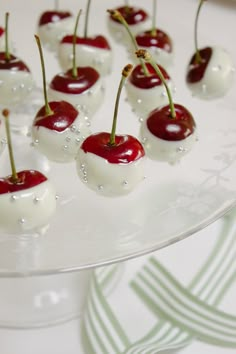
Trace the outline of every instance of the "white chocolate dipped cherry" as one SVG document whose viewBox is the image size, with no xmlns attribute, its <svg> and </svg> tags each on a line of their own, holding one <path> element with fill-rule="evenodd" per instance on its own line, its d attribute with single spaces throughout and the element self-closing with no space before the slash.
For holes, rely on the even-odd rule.
<svg viewBox="0 0 236 354">
<path fill-rule="evenodd" d="M 33 77 L 27 65 L 20 59 L 13 55 L 9 52 L 8 37 L 8 23 L 9 13 L 6 13 L 5 17 L 6 21 L 5 30 L 5 50 L 0 53 L 0 105 L 8 107 L 24 102 L 31 92 L 34 87 L 34 82 Z"/>
<path fill-rule="evenodd" d="M 0 230 L 6 233 L 15 234 L 19 234 L 41 232 L 47 227 L 56 210 L 56 195 L 54 187 L 47 177 L 40 172 L 35 170 L 25 170 L 16 172 L 13 155 L 10 133 L 9 122 L 9 111 L 5 109 L 2 113 L 5 118 L 8 144 L 12 173 L 11 175 L 0 179 L 0 207 L 1 211 L 0 216 Z"/>
<path fill-rule="evenodd" d="M 65 101 L 56 101 L 48 102 L 46 87 L 46 75 L 42 48 L 39 37 L 35 36 L 39 50 L 41 62 L 43 79 L 44 100 L 45 104 L 37 113 L 33 122 L 31 133 L 32 133 L 33 142 L 34 146 L 50 160 L 57 162 L 69 162 L 74 160 L 77 154 L 78 149 L 83 140 L 90 134 L 89 123 L 84 114 L 79 112 L 73 105 Z"/>
<path fill-rule="evenodd" d="M 102 76 L 107 75 L 111 73 L 112 59 L 112 52 L 111 47 L 107 39 L 102 35 L 88 36 L 88 23 L 90 8 L 91 1 L 87 0 L 87 5 L 85 18 L 84 35 L 82 36 L 76 36 L 75 50 L 76 52 L 76 65 L 85 66 L 90 66 L 96 69 Z M 74 38 L 73 34 L 68 34 L 62 38 L 59 44 L 58 51 L 58 57 L 59 63 L 63 71 L 70 69 L 72 66 L 73 54 L 73 44 Z"/>
<path fill-rule="evenodd" d="M 141 121 L 149 112 L 155 108 L 163 105 L 168 103 L 168 98 L 166 92 L 165 87 L 162 81 L 157 74 L 150 63 L 144 63 L 143 59 L 139 58 L 140 64 L 136 65 L 134 69 L 128 79 L 125 86 L 127 95 L 128 102 L 131 106 L 133 110 L 139 117 Z M 122 15 L 118 11 L 108 10 L 112 17 L 117 18 L 124 27 L 129 35 L 134 48 L 134 53 L 139 49 L 136 41 L 130 30 L 130 28 L 128 24 Z M 167 72 L 164 68 L 160 66 L 161 71 L 171 92 L 174 92 L 175 88 L 172 80 Z"/>
<path fill-rule="evenodd" d="M 195 52 L 191 58 L 187 68 L 186 80 L 187 86 L 192 93 L 192 95 L 202 99 L 215 99 L 224 96 L 232 86 L 234 76 L 233 74 L 235 70 L 232 59 L 227 51 L 219 46 L 207 47 L 200 49 L 198 48 L 197 35 L 198 20 L 201 7 L 205 0 L 200 0 L 195 21 L 194 33 L 195 41 Z"/>
<path fill-rule="evenodd" d="M 5 50 L 5 30 L 1 25 L 0 27 L 0 50 L 1 52 Z"/>
<path fill-rule="evenodd" d="M 123 70 L 116 101 L 112 129 L 111 133 L 105 132 L 96 133 L 86 138 L 80 147 L 77 157 L 77 168 L 78 174 L 82 182 L 91 189 L 102 195 L 111 197 L 125 195 L 129 193 L 144 179 L 145 173 L 145 153 L 142 144 L 134 137 L 130 135 L 116 135 L 116 126 L 119 100 L 121 92 L 125 79 L 129 74 L 132 69 L 132 65 L 127 65 Z"/>
<path fill-rule="evenodd" d="M 75 106 L 87 116 L 91 118 L 93 115 L 99 108 L 103 102 L 104 94 L 104 84 L 102 79 L 100 75 L 94 68 L 89 66 L 81 67 L 76 65 L 76 53 L 75 48 L 77 27 L 81 11 L 80 11 L 77 17 L 74 31 L 73 52 L 73 64 L 71 69 L 69 69 L 65 72 L 60 73 L 53 77 L 49 85 L 48 91 L 48 95 L 50 100 L 63 100 L 68 102 Z"/>
<path fill-rule="evenodd" d="M 190 151 L 197 140 L 196 129 L 196 125 L 193 117 L 189 110 L 182 105 L 173 103 L 171 94 L 160 69 L 147 51 L 143 50 L 139 50 L 136 56 L 141 57 L 151 64 L 163 82 L 165 86 L 169 100 L 169 104 L 155 109 L 149 113 L 149 115 L 142 122 L 140 130 L 141 141 L 143 142 L 147 156 L 152 160 L 163 161 L 173 164 L 177 162 Z"/>
<path fill-rule="evenodd" d="M 66 10 L 62 10 L 58 9 L 57 2 L 55 5 L 55 9 L 51 10 L 44 11 L 40 16 L 38 22 L 38 34 L 41 39 L 43 45 L 48 49 L 55 52 L 58 50 L 58 45 L 61 39 L 67 34 L 72 33 L 74 26 L 74 18 L 71 12 Z"/>
<path fill-rule="evenodd" d="M 165 68 L 167 68 L 173 64 L 174 53 L 173 48 L 173 42 L 169 35 L 164 31 L 156 26 L 156 4 L 157 0 L 153 0 L 152 28 L 147 29 L 136 34 L 135 39 L 139 48 L 142 49 L 148 50 L 154 59 L 157 63 Z M 133 60 L 137 59 L 135 54 L 133 50 L 133 45 L 130 49 L 131 57 Z"/>
<path fill-rule="evenodd" d="M 127 45 L 129 42 L 129 37 L 126 32 L 120 21 L 115 18 L 112 14 L 113 11 L 118 11 L 123 17 L 126 21 L 130 27 L 130 29 L 134 35 L 146 29 L 147 25 L 147 21 L 149 20 L 149 16 L 144 9 L 127 5 L 126 5 L 115 8 L 109 11 L 110 15 L 107 20 L 108 28 L 110 35 L 117 41 L 122 44 Z"/>
</svg>

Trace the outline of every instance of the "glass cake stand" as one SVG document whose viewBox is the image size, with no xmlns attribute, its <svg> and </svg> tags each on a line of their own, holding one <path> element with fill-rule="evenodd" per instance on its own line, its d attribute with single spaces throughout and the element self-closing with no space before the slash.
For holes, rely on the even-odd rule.
<svg viewBox="0 0 236 354">
<path fill-rule="evenodd" d="M 136 190 L 127 196 L 116 198 L 107 198 L 97 195 L 82 184 L 77 176 L 75 163 L 61 164 L 51 163 L 31 146 L 31 138 L 23 133 L 14 133 L 14 140 L 17 164 L 17 168 L 37 168 L 48 175 L 55 184 L 59 198 L 57 212 L 45 234 L 41 235 L 8 235 L 0 233 L 0 325 L 7 327 L 27 327 L 48 325 L 73 317 L 81 312 L 91 270 L 95 267 L 122 261 L 149 253 L 183 239 L 198 231 L 219 218 L 236 205 L 236 142 L 235 97 L 236 87 L 235 83 L 225 97 L 212 101 L 203 101 L 192 97 L 185 84 L 185 72 L 187 63 L 193 52 L 193 24 L 197 1 L 182 0 L 182 3 L 160 1 L 159 26 L 170 33 L 175 45 L 175 63 L 169 71 L 177 87 L 175 101 L 188 107 L 193 114 L 197 123 L 199 140 L 192 151 L 176 165 L 147 161 L 146 179 Z M 16 1 L 3 3 L 3 14 L 5 10 L 11 13 L 12 38 L 19 44 L 19 56 L 27 58 L 38 83 L 41 84 L 38 54 L 33 35 L 38 15 L 48 7 L 46 0 L 34 4 L 27 0 L 23 10 Z M 235 1 L 224 1 L 224 5 L 215 0 L 206 4 L 201 16 L 199 34 L 201 46 L 219 44 L 228 50 L 236 63 L 236 50 L 231 37 L 235 24 L 234 19 Z M 124 47 L 110 39 L 114 54 L 113 73 L 105 81 L 106 91 L 103 105 L 91 123 L 92 131 L 110 130 L 116 90 L 122 68 L 129 61 Z M 125 92 L 120 105 L 118 132 L 138 135 L 140 123 L 125 100 Z M 106 9 L 120 5 L 118 0 L 99 3 L 94 1 L 91 17 L 98 12 L 96 25 L 91 23 L 91 32 L 95 33 L 98 28 L 101 33 L 106 33 Z M 48 81 L 60 70 L 55 56 L 45 50 L 45 57 Z M 1 175 L 9 173 L 7 151 L 0 157 Z M 29 30 L 24 29 L 19 20 L 23 15 L 27 17 Z M 79 6 L 76 1 L 72 0 L 70 6 L 76 14 Z M 217 24 L 222 22 L 223 16 L 227 22 L 227 27 L 218 28 Z M 181 13 L 190 13 L 183 21 Z M 143 7 L 142 0 L 136 0 L 136 4 Z M 147 4 L 147 10 L 151 13 L 151 4 Z M 29 99 L 29 109 L 33 107 Z"/>
</svg>

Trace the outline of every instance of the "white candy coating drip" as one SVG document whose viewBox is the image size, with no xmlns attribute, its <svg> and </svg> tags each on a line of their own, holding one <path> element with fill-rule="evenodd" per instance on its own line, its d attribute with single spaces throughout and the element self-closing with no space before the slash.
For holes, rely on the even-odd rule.
<svg viewBox="0 0 236 354">
<path fill-rule="evenodd" d="M 91 134 L 89 127 L 89 123 L 83 113 L 79 113 L 78 117 L 76 119 L 70 127 L 61 132 L 55 131 L 42 126 L 32 126 L 32 135 L 33 141 L 36 141 L 35 147 L 49 159 L 49 160 L 57 162 L 69 162 L 74 160 L 77 154 L 79 147 L 83 141 L 87 136 Z"/>
<path fill-rule="evenodd" d="M 140 130 L 140 139 L 143 143 L 145 150 L 146 154 L 150 159 L 158 161 L 164 161 L 173 164 L 175 163 L 188 153 L 193 147 L 193 146 L 197 140 L 197 135 L 196 130 L 190 135 L 185 139 L 177 141 L 168 141 L 157 137 L 151 133 L 146 124 L 147 120 L 142 122 Z"/>
<path fill-rule="evenodd" d="M 126 85 L 125 85 L 128 101 L 131 106 L 137 115 L 144 117 L 150 112 L 154 109 L 169 103 L 165 88 L 163 84 L 147 89 L 138 88 L 138 87 L 132 84 L 130 80 L 127 80 Z M 170 90 L 172 95 L 174 95 L 175 89 L 174 85 L 172 80 L 167 80 L 167 84 Z"/>
<path fill-rule="evenodd" d="M 74 30 L 74 26 L 75 22 L 74 17 L 70 16 L 70 17 L 65 18 L 55 22 L 42 25 L 38 27 L 38 34 L 42 43 L 50 50 L 53 51 L 57 51 L 58 49 L 58 45 L 61 39 L 67 34 L 71 34 Z"/>
<path fill-rule="evenodd" d="M 76 47 L 76 65 L 82 67 L 86 66 L 90 66 L 96 69 L 102 76 L 107 75 L 111 73 L 112 59 L 112 51 L 110 50 L 104 49 L 82 44 L 78 44 Z M 69 43 L 60 43 L 58 50 L 58 57 L 59 63 L 63 71 L 67 71 L 68 69 L 72 68 L 72 64 L 73 58 L 72 49 L 73 45 Z"/>
<path fill-rule="evenodd" d="M 98 193 L 109 197 L 126 195 L 132 191 L 137 185 L 139 183 L 145 179 L 145 156 L 136 161 L 128 164 L 116 164 L 110 163 L 105 159 L 94 154 L 90 153 L 85 153 L 80 147 L 77 159 L 77 171 L 81 181 L 87 185 L 91 189 Z"/>
<path fill-rule="evenodd" d="M 47 225 L 55 212 L 56 208 L 56 194 L 53 185 L 47 180 L 34 187 L 20 191 L 12 193 L 0 194 L 0 228 L 3 232 L 10 233 L 17 233 L 34 232 Z"/>
<path fill-rule="evenodd" d="M 192 92 L 193 96 L 196 96 L 202 99 L 212 99 L 224 96 L 232 85 L 234 77 L 234 67 L 233 62 L 229 54 L 225 49 L 218 47 L 212 47 L 212 55 L 209 62 L 204 75 L 202 79 L 195 83 L 187 83 L 189 88 Z"/>
<path fill-rule="evenodd" d="M 31 92 L 35 85 L 31 72 L 8 70 L 0 70 L 0 105 L 10 107 L 15 104 L 23 102 L 28 96 Z"/>
<path fill-rule="evenodd" d="M 50 101 L 58 100 L 62 100 L 66 101 L 70 103 L 84 113 L 90 118 L 99 108 L 102 105 L 104 97 L 104 85 L 103 81 L 100 77 L 92 87 L 80 94 L 69 94 L 57 91 L 49 87 L 48 92 L 48 96 Z"/>
</svg>

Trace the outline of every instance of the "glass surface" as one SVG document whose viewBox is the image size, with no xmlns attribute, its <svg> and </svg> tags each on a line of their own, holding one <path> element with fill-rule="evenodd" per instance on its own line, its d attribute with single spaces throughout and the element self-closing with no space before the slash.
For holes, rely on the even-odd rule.
<svg viewBox="0 0 236 354">
<path fill-rule="evenodd" d="M 0 234 L 0 276 L 17 276 L 33 274 L 46 274 L 83 269 L 126 259 L 154 251 L 186 237 L 201 229 L 221 216 L 236 204 L 236 123 L 235 116 L 236 106 L 235 99 L 236 87 L 235 83 L 225 97 L 209 101 L 205 101 L 192 97 L 185 84 L 185 73 L 187 64 L 194 51 L 193 34 L 193 25 L 198 1 L 164 1 L 158 2 L 157 24 L 172 36 L 175 51 L 174 64 L 168 71 L 176 85 L 175 101 L 184 105 L 192 112 L 197 123 L 199 140 L 192 151 L 177 164 L 173 165 L 147 160 L 146 180 L 128 196 L 116 198 L 107 198 L 97 195 L 83 185 L 77 176 L 75 163 L 63 164 L 50 163 L 30 146 L 30 137 L 14 133 L 14 142 L 16 149 L 17 168 L 37 168 L 46 173 L 56 185 L 58 197 L 58 210 L 44 236 L 31 235 L 25 236 Z M 235 29 L 235 1 L 213 1 L 205 3 L 199 20 L 199 43 L 201 47 L 219 45 L 228 50 L 235 64 L 236 60 L 236 50 L 233 40 Z M 33 3 L 27 0 L 23 10 L 15 0 L 12 4 L 4 3 L 6 10 L 12 12 L 12 27 L 14 32 L 17 50 L 20 56 L 28 59 L 38 85 L 41 85 L 40 69 L 37 49 L 33 39 L 37 18 L 40 12 L 47 8 L 47 2 Z M 93 132 L 110 130 L 116 91 L 123 66 L 129 61 L 125 48 L 109 37 L 113 50 L 113 73 L 105 79 L 106 90 L 104 103 L 92 121 L 91 128 Z M 120 107 L 117 132 L 138 135 L 140 125 L 139 121 L 125 100 L 125 92 L 123 92 Z M 99 13 L 96 23 L 90 20 L 91 33 L 107 33 L 106 20 L 106 8 L 118 6 L 121 2 L 115 1 L 94 2 L 91 12 L 91 17 Z M 48 82 L 60 70 L 55 56 L 45 50 Z M 6 150 L 0 158 L 1 174 L 9 173 L 9 166 Z M 20 25 L 20 12 L 28 21 L 28 27 Z M 76 14 L 78 8 L 77 1 L 71 1 L 70 5 Z M 151 1 L 145 4 L 151 13 Z M 143 7 L 143 2 L 139 0 L 135 3 Z"/>
</svg>

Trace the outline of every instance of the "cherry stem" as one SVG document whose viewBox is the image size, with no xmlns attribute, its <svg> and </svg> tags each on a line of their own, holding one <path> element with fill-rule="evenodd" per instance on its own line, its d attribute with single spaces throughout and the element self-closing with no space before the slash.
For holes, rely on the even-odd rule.
<svg viewBox="0 0 236 354">
<path fill-rule="evenodd" d="M 84 37 L 87 38 L 88 34 L 88 26 L 89 14 L 90 10 L 91 0 L 87 0 L 87 4 L 85 18 L 85 22 L 84 33 Z"/>
<path fill-rule="evenodd" d="M 199 51 L 198 44 L 198 36 L 197 32 L 198 28 L 198 22 L 200 11 L 205 0 L 200 0 L 198 7 L 196 16 L 194 26 L 194 34 L 195 52 L 195 59 L 197 63 L 201 63 L 202 62 L 202 58 Z"/>
<path fill-rule="evenodd" d="M 8 38 L 8 24 L 9 14 L 8 11 L 5 15 L 5 58 L 8 62 L 10 59 L 9 47 Z"/>
<path fill-rule="evenodd" d="M 170 109 L 171 113 L 171 118 L 176 118 L 176 114 L 174 105 L 171 93 L 170 94 L 170 90 L 162 73 L 158 65 L 156 64 L 151 55 L 148 51 L 144 50 L 138 50 L 136 53 L 137 57 L 142 57 L 145 61 L 150 63 L 154 69 L 164 85 L 166 90 L 169 102 Z"/>
<path fill-rule="evenodd" d="M 151 35 L 154 37 L 156 37 L 157 33 L 156 25 L 156 21 L 157 5 L 157 1 L 155 0 L 153 0 L 153 7 L 152 14 L 153 12 L 152 21 L 152 26 Z"/>
<path fill-rule="evenodd" d="M 57 12 L 59 9 L 59 0 L 55 0 L 54 3 L 54 7 Z"/>
<path fill-rule="evenodd" d="M 117 10 L 107 10 L 107 12 L 111 15 L 113 19 L 117 20 L 124 26 L 127 31 L 134 46 L 135 50 L 136 51 L 140 50 L 139 49 L 136 41 L 131 31 L 127 22 L 120 12 Z M 149 73 L 147 68 L 143 60 L 141 58 L 139 59 L 143 70 L 143 72 L 145 76 L 149 76 Z"/>
<path fill-rule="evenodd" d="M 38 46 L 40 57 L 42 71 L 43 81 L 43 90 L 44 94 L 45 108 L 46 115 L 52 115 L 53 113 L 53 112 L 50 107 L 48 101 L 47 92 L 46 85 L 47 87 L 46 78 L 46 73 L 44 61 L 43 53 L 40 39 L 38 35 L 35 35 L 36 42 Z"/>
<path fill-rule="evenodd" d="M 10 162 L 12 174 L 12 178 L 11 178 L 13 183 L 18 183 L 19 181 L 19 179 L 16 171 L 14 159 L 13 150 L 12 145 L 10 128 L 9 119 L 9 111 L 6 109 L 5 108 L 2 112 L 3 117 L 4 115 L 5 121 L 5 125 L 7 137 L 8 147 Z"/>
<path fill-rule="evenodd" d="M 77 31 L 78 25 L 80 16 L 82 12 L 82 10 L 80 10 L 76 18 L 76 21 L 73 36 L 73 56 L 72 73 L 73 78 L 77 78 L 78 76 L 78 71 L 76 63 L 76 47 Z"/>
<path fill-rule="evenodd" d="M 124 2 L 126 7 L 129 7 L 129 0 L 125 0 Z"/>
<path fill-rule="evenodd" d="M 116 98 L 115 105 L 114 113 L 113 118 L 112 130 L 111 131 L 109 145 L 113 146 L 117 144 L 115 142 L 115 137 L 117 122 L 118 111 L 121 93 L 127 77 L 129 76 L 133 68 L 134 67 L 130 64 L 127 64 L 122 71 L 122 76 L 119 85 Z"/>
</svg>

